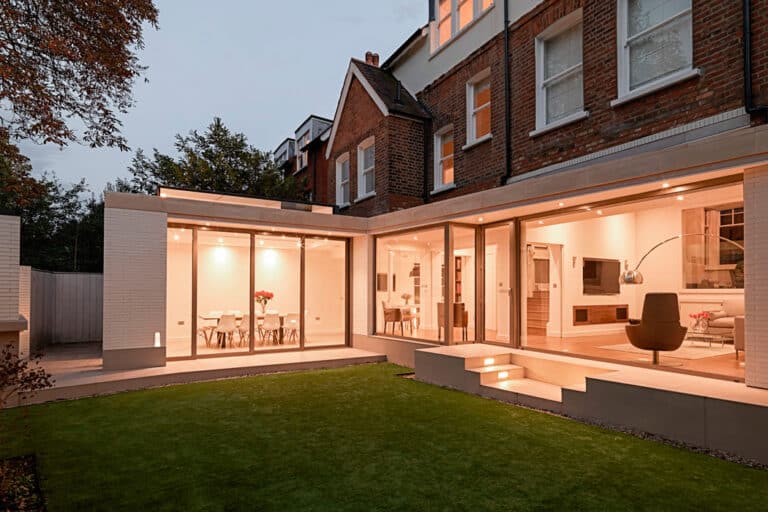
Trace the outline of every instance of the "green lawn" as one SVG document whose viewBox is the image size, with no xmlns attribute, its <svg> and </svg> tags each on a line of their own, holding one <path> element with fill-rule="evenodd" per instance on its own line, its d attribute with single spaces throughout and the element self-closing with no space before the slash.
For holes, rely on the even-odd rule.
<svg viewBox="0 0 768 512">
<path fill-rule="evenodd" d="M 36 452 L 49 510 L 119 510 L 142 511 L 173 510 L 610 510 L 754 510 L 768 503 L 768 473 L 540 413 L 395 377 L 404 368 L 383 364 L 315 372 L 275 375 L 165 388 L 0 412 L 0 457 Z M 10 442 L 5 435 L 17 429 Z"/>
</svg>

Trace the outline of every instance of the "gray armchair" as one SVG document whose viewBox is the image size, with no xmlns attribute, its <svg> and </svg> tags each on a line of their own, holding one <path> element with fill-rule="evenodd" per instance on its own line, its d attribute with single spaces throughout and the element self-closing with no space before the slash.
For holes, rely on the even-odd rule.
<svg viewBox="0 0 768 512">
<path fill-rule="evenodd" d="M 630 320 L 630 325 L 626 325 L 626 333 L 632 345 L 643 350 L 649 350 L 653 352 L 653 364 L 659 364 L 659 351 L 675 351 L 681 346 L 688 330 L 680 324 L 679 308 L 677 295 L 673 293 L 648 293 L 645 298 L 641 320 Z"/>
</svg>

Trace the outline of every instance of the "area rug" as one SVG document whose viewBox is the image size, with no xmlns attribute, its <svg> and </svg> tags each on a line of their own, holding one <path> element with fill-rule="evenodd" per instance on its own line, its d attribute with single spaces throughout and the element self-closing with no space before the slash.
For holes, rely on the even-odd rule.
<svg viewBox="0 0 768 512">
<path fill-rule="evenodd" d="M 670 357 L 680 359 L 694 360 L 717 356 L 728 355 L 734 355 L 734 349 L 732 345 L 726 345 L 721 347 L 719 342 L 713 343 L 711 349 L 707 343 L 703 342 L 695 342 L 692 346 L 690 341 L 686 341 L 679 349 L 673 352 L 660 352 L 665 357 Z M 639 349 L 628 343 L 626 344 L 607 345 L 596 347 L 602 349 L 649 355 L 650 351 Z"/>
</svg>

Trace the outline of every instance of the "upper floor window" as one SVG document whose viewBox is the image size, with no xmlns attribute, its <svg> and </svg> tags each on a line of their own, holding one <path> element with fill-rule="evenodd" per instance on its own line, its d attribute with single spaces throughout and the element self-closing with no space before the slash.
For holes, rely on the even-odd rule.
<svg viewBox="0 0 768 512">
<path fill-rule="evenodd" d="M 439 47 L 443 45 L 456 35 L 472 21 L 477 18 L 489 8 L 493 5 L 493 0 L 434 0 L 436 3 L 436 37 L 434 37 L 435 47 Z"/>
<path fill-rule="evenodd" d="M 467 118 L 468 122 L 467 133 L 467 145 L 484 140 L 491 136 L 491 99 L 490 70 L 486 70 L 467 84 Z"/>
<path fill-rule="evenodd" d="M 297 159 L 297 170 L 301 170 L 308 165 L 308 153 L 305 149 L 299 152 Z M 310 143 L 311 139 L 309 131 L 303 135 L 298 138 L 297 142 L 298 148 L 303 148 Z"/>
<path fill-rule="evenodd" d="M 661 87 L 687 77 L 693 72 L 692 15 L 692 0 L 618 0 L 619 88 L 619 98 L 645 90 Z"/>
<path fill-rule="evenodd" d="M 454 183 L 454 146 L 453 127 L 449 126 L 439 131 L 435 136 L 435 160 L 434 189 L 437 190 L 444 188 Z"/>
<path fill-rule="evenodd" d="M 358 147 L 358 199 L 375 194 L 375 141 L 374 137 L 370 137 L 361 143 Z"/>
<path fill-rule="evenodd" d="M 349 154 L 347 153 L 339 157 L 336 162 L 336 203 L 340 206 L 347 206 L 350 202 L 350 163 Z"/>
<path fill-rule="evenodd" d="M 560 125 L 584 116 L 582 44 L 583 34 L 581 9 L 557 21 L 536 38 L 536 44 L 537 118 L 536 126 L 539 131 L 545 127 Z"/>
</svg>

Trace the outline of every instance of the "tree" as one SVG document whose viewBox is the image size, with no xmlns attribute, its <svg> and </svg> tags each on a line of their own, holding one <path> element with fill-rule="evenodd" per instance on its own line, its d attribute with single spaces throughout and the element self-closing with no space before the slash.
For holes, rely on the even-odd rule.
<svg viewBox="0 0 768 512">
<path fill-rule="evenodd" d="M 274 163 L 269 154 L 261 151 L 248 144 L 246 136 L 240 133 L 233 133 L 225 126 L 220 118 L 215 118 L 203 134 L 191 130 L 188 136 L 177 135 L 175 147 L 179 155 L 178 159 L 155 150 L 151 159 L 140 148 L 136 153 L 129 170 L 133 177 L 127 182 L 118 181 L 118 187 L 127 187 L 136 192 L 155 193 L 159 185 L 203 191 L 246 194 L 255 196 L 285 199 L 303 199 L 303 187 L 299 187 L 292 177 L 284 177 L 282 172 Z"/>
<path fill-rule="evenodd" d="M 4 347 L 0 353 L 0 410 L 6 406 L 9 399 L 15 395 L 22 394 L 30 395 L 40 390 L 52 387 L 53 383 L 51 376 L 40 365 L 40 356 L 34 356 L 28 361 L 19 357 L 15 347 L 9 344 Z"/>
<path fill-rule="evenodd" d="M 143 47 L 142 31 L 145 23 L 157 28 L 158 11 L 151 0 L 69 0 L 65 1 L 3 0 L 0 4 L 0 142 L 0 155 L 10 156 L 13 142 L 22 139 L 61 145 L 80 140 L 94 147 L 108 146 L 128 150 L 126 140 L 120 133 L 121 123 L 117 116 L 126 112 L 133 103 L 131 89 L 134 82 L 146 69 L 139 64 L 136 52 Z M 79 138 L 70 122 L 70 118 L 83 125 L 83 131 Z"/>
</svg>

